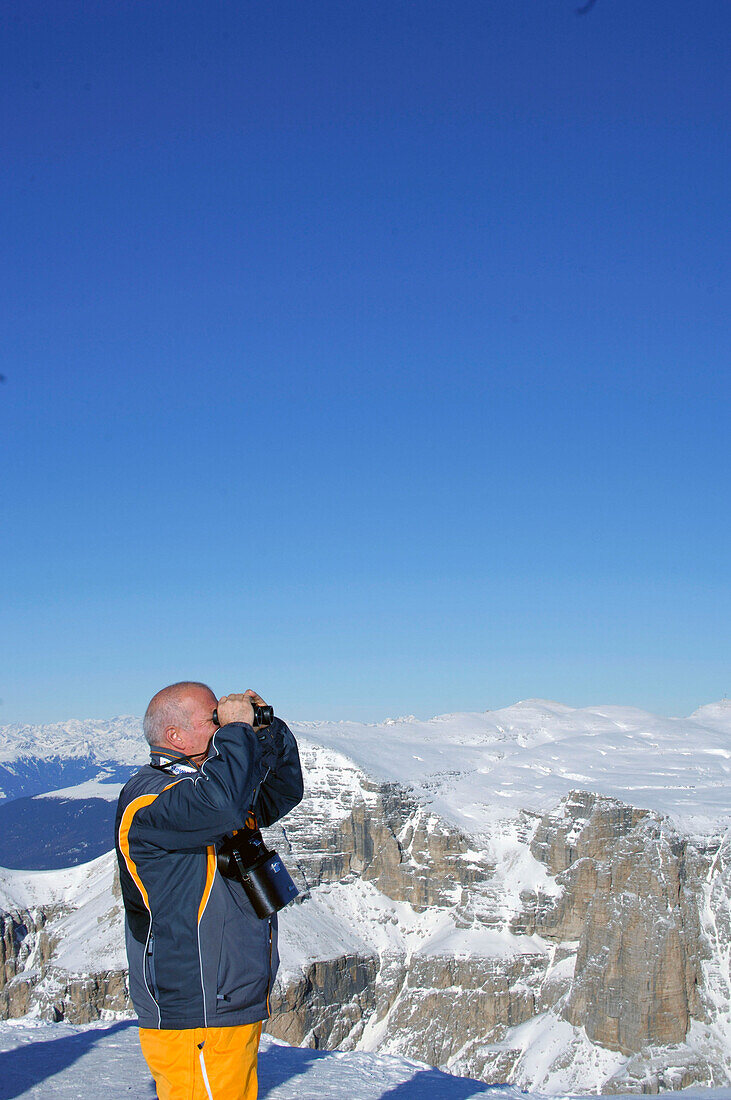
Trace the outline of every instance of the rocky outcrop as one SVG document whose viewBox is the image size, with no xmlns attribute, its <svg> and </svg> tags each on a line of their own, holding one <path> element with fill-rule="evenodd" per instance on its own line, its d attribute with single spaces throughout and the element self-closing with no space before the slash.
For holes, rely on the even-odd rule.
<svg viewBox="0 0 731 1100">
<path fill-rule="evenodd" d="M 0 914 L 0 929 L 2 936 L 0 947 L 0 1018 L 19 1018 L 35 1008 L 43 1019 L 81 1024 L 100 1019 L 104 1011 L 122 1012 L 131 1010 L 125 970 L 75 976 L 54 965 L 54 954 L 59 941 L 49 930 L 55 922 L 67 914 L 68 910 L 60 905 L 43 908 Z"/>
<path fill-rule="evenodd" d="M 53 955 L 53 941 L 45 929 L 49 920 L 63 912 L 59 906 L 52 906 L 47 909 L 15 910 L 0 914 L 0 1007 L 0 1017 L 5 1018 L 14 1018 L 24 1015 L 30 1008 L 32 990 Z"/>
<path fill-rule="evenodd" d="M 346 955 L 331 959 L 313 962 L 304 969 L 301 979 L 278 987 L 272 1002 L 272 1017 L 267 1026 L 268 1032 L 294 1045 L 304 1045 L 319 1049 L 352 1048 L 354 1036 L 361 1034 L 365 1023 L 375 1009 L 375 989 L 379 971 L 379 959 L 375 956 Z"/>
<path fill-rule="evenodd" d="M 656 815 L 582 792 L 574 792 L 539 824 L 530 848 L 564 889 L 557 899 L 528 898 L 526 910 L 514 923 L 513 928 L 536 932 L 547 939 L 560 942 L 578 938 L 576 966 L 571 990 L 563 1008 L 564 1017 L 600 1045 L 630 1055 L 652 1044 L 665 1045 L 684 1040 L 692 1017 L 703 1018 L 704 1012 L 699 992 L 700 964 L 703 951 L 699 918 L 699 890 L 704 867 L 703 856 Z"/>
<path fill-rule="evenodd" d="M 63 938 L 65 920 L 74 914 L 73 905 L 51 904 L 26 910 L 14 910 L 0 914 L 0 1018 L 19 1018 L 34 1009 L 43 1019 L 81 1024 L 100 1019 L 105 1012 L 130 1012 L 132 1007 L 127 988 L 127 975 L 124 969 L 102 970 L 81 974 L 71 973 L 57 962 L 57 954 Z M 121 917 L 121 891 L 116 864 L 109 882 L 109 910 L 95 922 L 99 928 L 113 918 L 118 924 Z"/>
<path fill-rule="evenodd" d="M 484 879 L 486 867 L 464 859 L 474 848 L 474 841 L 422 807 L 410 793 L 396 784 L 375 784 L 363 776 L 358 790 L 344 806 L 343 816 L 333 821 L 331 816 L 314 821 L 307 801 L 288 814 L 285 827 L 276 826 L 267 832 L 281 854 L 291 857 L 300 888 L 306 890 L 356 875 L 374 883 L 382 893 L 396 901 L 406 901 L 418 911 L 434 906 L 454 905 L 457 886 L 463 892 L 457 902 L 466 901 L 471 887 Z"/>
<path fill-rule="evenodd" d="M 545 973 L 545 958 L 539 955 L 500 960 L 457 958 L 450 956 L 418 956 L 409 961 L 402 956 L 390 955 L 373 957 L 346 956 L 313 964 L 305 969 L 301 981 L 289 983 L 273 1000 L 273 1014 L 266 1030 L 289 1042 L 327 1049 L 356 1049 L 367 1032 L 371 1037 L 382 1036 L 390 1053 L 399 1053 L 436 1065 L 448 1065 L 459 1055 L 464 1060 L 471 1040 L 500 1042 L 508 1028 L 528 1020 L 535 1014 Z M 470 1059 L 471 1070 L 485 1068 L 486 1060 Z"/>
<path fill-rule="evenodd" d="M 42 1018 L 56 1022 L 62 1020 L 74 1024 L 82 1024 L 101 1019 L 103 1014 L 129 1012 L 132 1008 L 127 987 L 127 971 L 108 971 L 85 976 L 73 976 L 57 967 L 49 967 L 44 973 L 42 979 L 32 987 L 33 1002 L 38 1006 Z"/>
<path fill-rule="evenodd" d="M 704 961 L 729 952 L 729 928 L 714 923 L 715 949 L 708 942 L 707 892 L 703 891 L 714 847 L 685 839 L 656 814 L 585 792 L 572 792 L 553 813 L 532 822 L 525 816 L 515 830 L 547 872 L 550 891 L 524 891 L 508 923 L 516 936 L 538 936 L 554 948 L 502 964 L 472 958 L 460 969 L 454 960 L 420 956 L 388 962 L 387 1001 L 379 1001 L 380 971 L 376 981 L 375 1002 L 365 1006 L 369 1031 L 389 1033 L 388 1049 L 495 1081 L 509 1078 L 522 1053 L 505 1042 L 510 1028 L 549 1010 L 579 1030 L 598 1047 L 624 1055 L 629 1061 L 607 1079 L 607 1091 L 670 1087 L 662 1082 L 712 1082 L 719 1069 L 688 1049 L 688 1069 L 681 1074 L 638 1075 L 637 1066 L 649 1065 L 652 1050 L 684 1042 L 694 1021 L 705 1023 L 719 1012 L 709 1006 Z M 475 853 L 475 840 L 443 824 L 396 786 L 373 787 L 326 839 L 326 850 L 334 844 L 341 857 L 337 868 L 309 851 L 303 864 L 300 821 L 287 824 L 292 855 L 300 861 L 304 877 L 317 884 L 357 873 L 395 901 L 408 901 L 416 908 L 450 908 L 457 924 L 497 927 L 501 886 L 488 847 Z M 718 881 L 714 893 L 728 918 L 729 883 Z M 304 1024 L 293 1032 L 290 1019 L 286 1033 L 306 1035 Z M 716 966 L 716 985 L 723 985 L 722 967 Z"/>
<path fill-rule="evenodd" d="M 701 951 L 697 896 L 687 887 L 688 854 L 685 842 L 655 820 L 647 820 L 612 847 L 610 857 L 597 866 L 596 884 L 581 933 L 574 982 L 565 1009 L 566 1020 L 583 1027 L 593 1041 L 626 1054 L 634 1054 L 650 1044 L 665 1045 L 684 1040 L 692 1016 L 703 1016 L 698 990 Z"/>
<path fill-rule="evenodd" d="M 520 1024 L 534 1016 L 546 967 L 545 955 L 521 955 L 507 959 L 478 959 L 437 956 L 419 956 L 413 959 L 398 995 L 386 1017 L 386 1030 L 398 1037 L 388 1043 L 388 1049 L 435 1065 L 450 1066 L 456 1058 L 467 1059 L 466 1047 L 477 1037 L 481 1043 L 500 1043 L 509 1028 Z M 478 1068 L 473 1057 L 471 1065 Z"/>
</svg>

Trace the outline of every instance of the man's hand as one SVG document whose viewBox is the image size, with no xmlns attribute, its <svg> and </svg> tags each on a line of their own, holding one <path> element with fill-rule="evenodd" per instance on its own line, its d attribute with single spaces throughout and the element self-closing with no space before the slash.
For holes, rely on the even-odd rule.
<svg viewBox="0 0 731 1100">
<path fill-rule="evenodd" d="M 232 694 L 221 698 L 218 702 L 217 709 L 220 727 L 233 722 L 243 722 L 253 726 L 254 716 L 254 703 L 261 706 L 267 705 L 261 697 L 250 688 L 244 694 Z M 267 728 L 263 726 L 254 727 L 258 730 Z"/>
</svg>

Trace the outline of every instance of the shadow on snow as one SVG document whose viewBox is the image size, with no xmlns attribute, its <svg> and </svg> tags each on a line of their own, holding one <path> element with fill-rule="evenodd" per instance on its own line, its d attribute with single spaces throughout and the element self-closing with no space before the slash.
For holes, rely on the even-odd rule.
<svg viewBox="0 0 731 1100">
<path fill-rule="evenodd" d="M 488 1085 L 472 1079 L 454 1076 L 434 1068 L 419 1071 L 410 1079 L 395 1086 L 382 1093 L 380 1100 L 422 1100 L 426 1096 L 436 1100 L 467 1100 L 467 1098 L 492 1091 L 501 1093 L 507 1087 L 500 1085 Z"/>
<path fill-rule="evenodd" d="M 472 1079 L 457 1077 L 434 1068 L 417 1071 L 413 1077 L 383 1091 L 379 1100 L 423 1100 L 426 1095 L 432 1100 L 463 1100 L 486 1093 L 504 1094 L 505 1085 L 488 1085 Z M 332 1058 L 333 1052 L 306 1048 L 272 1045 L 268 1050 L 259 1054 L 259 1100 L 264 1100 L 279 1086 L 307 1073 L 311 1065 L 321 1059 Z"/>
<path fill-rule="evenodd" d="M 330 1052 L 313 1049 L 273 1045 L 266 1051 L 259 1051 L 258 1066 L 259 1085 L 258 1100 L 263 1100 L 277 1087 L 307 1072 L 311 1063 L 323 1058 L 327 1058 Z"/>
<path fill-rule="evenodd" d="M 63 1071 L 94 1047 L 97 1042 L 125 1029 L 137 1026 L 137 1022 L 124 1020 L 107 1028 L 93 1029 L 57 1038 L 22 1044 L 14 1049 L 0 1053 L 0 1100 L 12 1100 L 55 1074 Z"/>
</svg>

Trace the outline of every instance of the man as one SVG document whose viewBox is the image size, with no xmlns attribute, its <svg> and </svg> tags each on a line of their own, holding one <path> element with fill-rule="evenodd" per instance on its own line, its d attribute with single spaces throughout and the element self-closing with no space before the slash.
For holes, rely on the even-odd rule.
<svg viewBox="0 0 731 1100">
<path fill-rule="evenodd" d="M 217 848 L 224 837 L 243 826 L 252 810 L 259 825 L 270 825 L 302 800 L 303 782 L 296 741 L 285 723 L 276 717 L 270 726 L 253 728 L 254 704 L 266 705 L 254 691 L 217 698 L 206 684 L 183 681 L 160 690 L 151 700 L 144 718 L 144 731 L 151 748 L 151 761 L 129 780 L 120 794 L 116 822 L 116 840 L 124 905 L 130 993 L 139 1019 L 142 1050 L 163 1100 L 255 1100 L 257 1093 L 257 1053 L 262 1020 L 268 1018 L 270 990 L 278 967 L 276 915 L 260 920 L 239 881 L 223 876 L 217 868 Z"/>
</svg>

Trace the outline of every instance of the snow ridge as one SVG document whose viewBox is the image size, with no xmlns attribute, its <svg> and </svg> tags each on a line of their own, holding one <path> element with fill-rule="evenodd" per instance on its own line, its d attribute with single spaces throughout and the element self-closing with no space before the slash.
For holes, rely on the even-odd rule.
<svg viewBox="0 0 731 1100">
<path fill-rule="evenodd" d="M 687 834 L 711 834 L 731 826 L 727 791 L 731 769 L 731 700 L 706 704 L 685 718 L 665 718 L 637 708 L 612 705 L 574 708 L 558 702 L 530 699 L 499 710 L 438 715 L 422 721 L 411 715 L 374 724 L 350 722 L 288 722 L 298 736 L 327 748 L 376 779 L 397 782 L 412 789 L 422 803 L 471 834 L 485 832 L 493 821 L 514 816 L 522 809 L 543 814 L 572 789 L 583 789 L 669 816 Z M 139 718 L 123 716 L 107 720 L 76 720 L 39 726 L 16 724 L 0 728 L 0 763 L 11 773 L 15 762 L 31 759 L 88 760 L 90 765 L 140 765 L 148 758 Z"/>
</svg>

